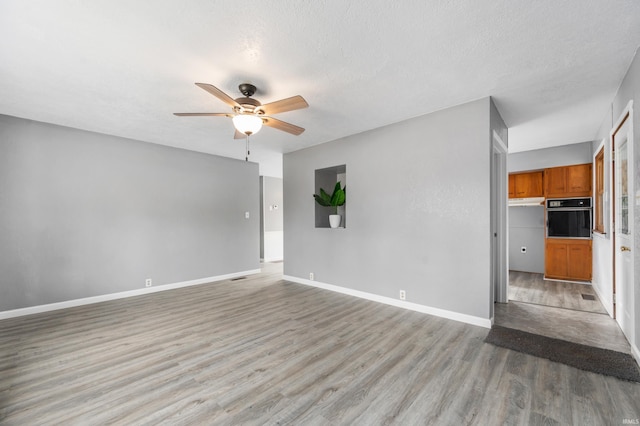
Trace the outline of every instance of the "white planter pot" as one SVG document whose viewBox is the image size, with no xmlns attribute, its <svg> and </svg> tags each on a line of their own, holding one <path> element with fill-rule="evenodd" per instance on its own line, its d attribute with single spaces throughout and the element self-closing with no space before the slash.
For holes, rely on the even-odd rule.
<svg viewBox="0 0 640 426">
<path fill-rule="evenodd" d="M 341 220 L 341 215 L 336 215 L 338 214 L 334 215 L 329 215 L 329 221 L 331 228 L 337 228 L 340 226 Z"/>
</svg>

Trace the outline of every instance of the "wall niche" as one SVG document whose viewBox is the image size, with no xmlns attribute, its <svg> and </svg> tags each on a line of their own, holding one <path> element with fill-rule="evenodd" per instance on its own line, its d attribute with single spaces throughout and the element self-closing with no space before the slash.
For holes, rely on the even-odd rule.
<svg viewBox="0 0 640 426">
<path fill-rule="evenodd" d="M 346 164 L 315 170 L 315 187 L 314 194 L 319 194 L 321 188 L 331 195 L 337 182 L 341 182 L 343 188 L 347 185 L 346 180 Z M 315 209 L 315 228 L 330 228 L 329 219 L 329 215 L 334 213 L 332 207 L 328 207 L 322 206 L 314 201 Z M 341 223 L 339 228 L 346 228 L 346 206 L 348 203 L 348 194 L 347 201 L 343 206 L 339 206 L 337 214 L 342 215 Z"/>
</svg>

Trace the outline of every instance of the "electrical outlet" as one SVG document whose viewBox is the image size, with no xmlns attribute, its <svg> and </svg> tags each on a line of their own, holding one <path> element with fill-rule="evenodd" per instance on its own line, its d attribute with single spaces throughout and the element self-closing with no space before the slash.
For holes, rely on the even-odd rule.
<svg viewBox="0 0 640 426">
<path fill-rule="evenodd" d="M 522 246 L 521 249 L 521 253 L 526 253 L 527 249 L 525 246 Z"/>
<path fill-rule="evenodd" d="M 399 292 L 399 296 L 400 300 L 406 300 L 406 294 L 405 290 L 400 290 Z"/>
<path fill-rule="evenodd" d="M 248 212 L 245 212 L 245 219 L 249 219 L 250 217 L 250 212 L 246 211 Z"/>
<path fill-rule="evenodd" d="M 152 279 L 150 278 L 145 280 L 145 286 L 147 287 L 151 287 L 152 285 Z"/>
<path fill-rule="evenodd" d="M 309 274 L 309 280 L 313 281 L 314 279 L 314 274 L 315 273 L 311 272 Z"/>
</svg>

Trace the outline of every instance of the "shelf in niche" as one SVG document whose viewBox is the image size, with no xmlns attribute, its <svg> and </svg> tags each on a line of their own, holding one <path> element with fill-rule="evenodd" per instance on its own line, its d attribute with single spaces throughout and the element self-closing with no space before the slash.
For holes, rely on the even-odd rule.
<svg viewBox="0 0 640 426">
<path fill-rule="evenodd" d="M 315 183 L 314 194 L 319 194 L 321 187 L 331 195 L 337 182 L 340 181 L 342 187 L 346 187 L 346 165 L 341 165 L 315 170 Z M 332 208 L 322 206 L 314 201 L 315 207 L 315 228 L 340 229 L 345 229 L 347 221 L 346 203 L 342 206 L 338 207 L 338 212 L 342 217 L 340 227 L 336 228 L 331 228 L 329 224 L 329 215 L 332 214 Z"/>
</svg>

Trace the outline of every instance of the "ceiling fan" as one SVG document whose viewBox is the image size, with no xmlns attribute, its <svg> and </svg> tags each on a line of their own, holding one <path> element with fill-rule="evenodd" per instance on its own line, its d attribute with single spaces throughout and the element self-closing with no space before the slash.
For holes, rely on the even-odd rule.
<svg viewBox="0 0 640 426">
<path fill-rule="evenodd" d="M 257 133 L 265 125 L 295 135 L 299 135 L 304 132 L 304 128 L 274 118 L 270 115 L 309 107 L 308 104 L 303 97 L 299 95 L 262 105 L 257 99 L 252 98 L 256 91 L 256 86 L 248 83 L 239 84 L 239 90 L 245 96 L 234 99 L 213 85 L 204 83 L 194 83 L 199 87 L 218 98 L 232 108 L 232 112 L 226 113 L 173 113 L 177 116 L 223 116 L 232 118 L 234 126 L 236 130 L 234 138 L 238 139 L 247 138 L 247 158 L 249 154 L 248 145 L 248 137 Z"/>
</svg>

